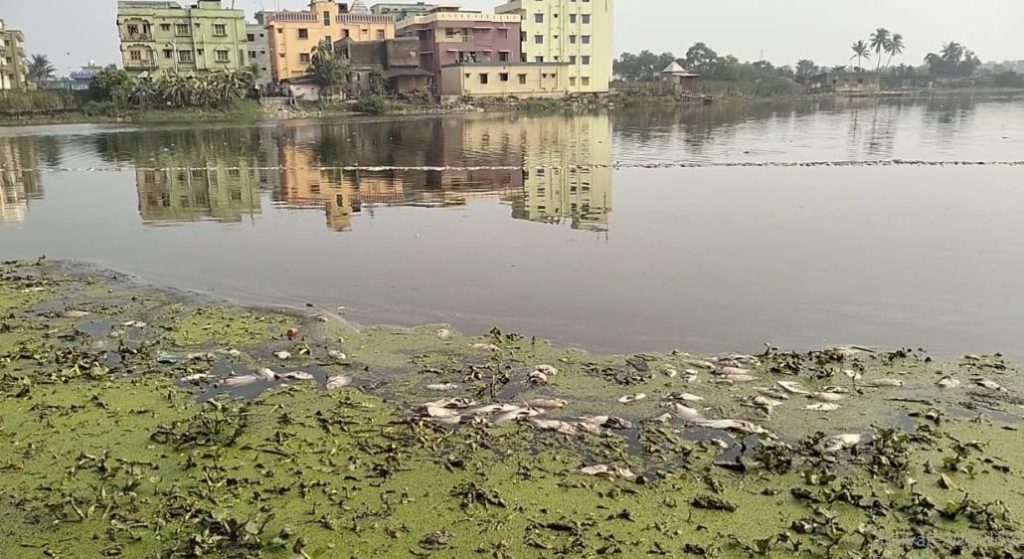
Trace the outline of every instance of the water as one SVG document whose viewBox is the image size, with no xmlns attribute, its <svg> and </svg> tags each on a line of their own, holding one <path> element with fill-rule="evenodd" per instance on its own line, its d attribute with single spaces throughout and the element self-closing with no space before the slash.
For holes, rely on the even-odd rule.
<svg viewBox="0 0 1024 559">
<path fill-rule="evenodd" d="M 810 348 L 832 343 L 921 346 L 944 354 L 997 351 L 1024 357 L 1024 219 L 1024 165 L 881 165 L 890 160 L 1008 163 L 1024 159 L 1024 103 L 954 99 L 935 102 L 767 105 L 571 116 L 486 115 L 282 123 L 259 126 L 63 126 L 0 129 L 3 205 L 0 209 L 0 257 L 81 259 L 139 275 L 144 281 L 207 292 L 246 302 L 348 308 L 349 317 L 364 323 L 448 322 L 473 333 L 499 326 L 598 350 L 756 351 L 767 341 L 783 347 Z M 870 161 L 863 166 L 834 166 L 848 161 Z"/>
</svg>

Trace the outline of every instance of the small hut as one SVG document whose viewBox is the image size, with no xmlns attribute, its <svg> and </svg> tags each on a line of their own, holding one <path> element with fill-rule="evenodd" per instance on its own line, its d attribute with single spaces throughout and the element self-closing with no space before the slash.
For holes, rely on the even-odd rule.
<svg viewBox="0 0 1024 559">
<path fill-rule="evenodd" d="M 679 94 L 688 93 L 698 93 L 701 88 L 699 74 L 690 73 L 677 62 L 673 61 L 669 66 L 664 69 L 661 73 L 662 80 L 671 83 L 674 91 Z"/>
</svg>

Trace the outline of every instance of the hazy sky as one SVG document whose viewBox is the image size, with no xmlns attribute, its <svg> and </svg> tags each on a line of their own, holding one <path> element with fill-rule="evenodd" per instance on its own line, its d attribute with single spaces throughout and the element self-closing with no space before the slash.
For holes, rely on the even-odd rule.
<svg viewBox="0 0 1024 559">
<path fill-rule="evenodd" d="M 732 54 L 743 60 L 756 60 L 762 55 L 775 64 L 794 64 L 799 58 L 811 58 L 821 65 L 848 64 L 851 44 L 880 26 L 902 33 L 908 46 L 902 60 L 919 65 L 927 52 L 937 50 L 942 42 L 953 40 L 967 45 L 985 61 L 1024 59 L 1024 0 L 615 0 L 615 52 L 647 50 L 659 52 L 669 50 L 681 56 L 693 42 L 703 41 L 721 54 Z M 102 63 L 120 61 L 115 26 L 116 0 L 0 0 L 0 18 L 6 19 L 9 27 L 24 30 L 29 52 L 49 54 L 61 73 L 92 60 Z M 261 8 L 301 9 L 307 0 L 234 0 L 249 15 Z M 489 10 L 501 2 L 489 0 L 463 0 L 462 5 L 468 9 Z"/>
</svg>

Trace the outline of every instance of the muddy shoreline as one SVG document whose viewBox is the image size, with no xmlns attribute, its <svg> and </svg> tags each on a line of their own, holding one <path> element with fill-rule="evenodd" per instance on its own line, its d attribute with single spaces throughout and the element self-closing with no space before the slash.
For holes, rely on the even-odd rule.
<svg viewBox="0 0 1024 559">
<path fill-rule="evenodd" d="M 685 353 L 602 355 L 555 347 L 545 340 L 497 330 L 472 338 L 439 324 L 415 328 L 357 327 L 327 312 L 249 308 L 138 284 L 127 277 L 81 265 L 44 261 L 0 264 L 0 525 L 1 557 L 590 557 L 595 556 L 1024 557 L 1024 451 L 1020 448 L 1024 385 L 1018 367 L 995 354 L 941 360 L 919 350 L 843 347 L 796 353 L 768 347 L 762 354 L 700 356 Z"/>
</svg>

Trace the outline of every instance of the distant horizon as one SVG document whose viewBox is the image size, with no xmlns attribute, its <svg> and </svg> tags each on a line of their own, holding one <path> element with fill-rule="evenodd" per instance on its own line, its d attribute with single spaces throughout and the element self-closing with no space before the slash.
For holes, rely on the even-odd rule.
<svg viewBox="0 0 1024 559">
<path fill-rule="evenodd" d="M 656 53 L 671 52 L 680 59 L 695 42 L 704 42 L 720 55 L 732 55 L 743 61 L 767 60 L 777 66 L 792 65 L 806 57 L 822 67 L 852 66 L 850 46 L 857 40 L 866 40 L 877 26 L 903 34 L 907 44 L 906 52 L 891 63 L 921 66 L 927 53 L 937 51 L 944 42 L 955 41 L 974 51 L 985 64 L 1024 60 L 1024 36 L 1018 29 L 1024 18 L 1024 3 L 1016 0 L 979 0 L 970 4 L 952 0 L 902 0 L 897 6 L 889 0 L 864 0 L 855 4 L 826 6 L 819 0 L 789 0 L 783 9 L 758 0 L 721 0 L 713 5 L 680 6 L 677 0 L 615 0 L 615 53 L 649 51 Z M 116 0 L 52 0 L 46 3 L 13 2 L 0 13 L 9 28 L 25 32 L 27 54 L 46 54 L 62 76 L 93 61 L 98 65 L 121 64 L 116 26 Z M 249 22 L 259 10 L 301 10 L 308 6 L 308 0 L 222 0 L 223 6 L 244 10 Z M 502 0 L 467 0 L 460 2 L 426 2 L 459 4 L 467 10 L 492 11 Z M 54 20 L 54 13 L 75 13 L 77 17 Z M 863 66 L 874 69 L 874 59 Z M 390 2 L 367 2 L 367 6 Z M 195 2 L 179 1 L 184 6 Z"/>
</svg>

